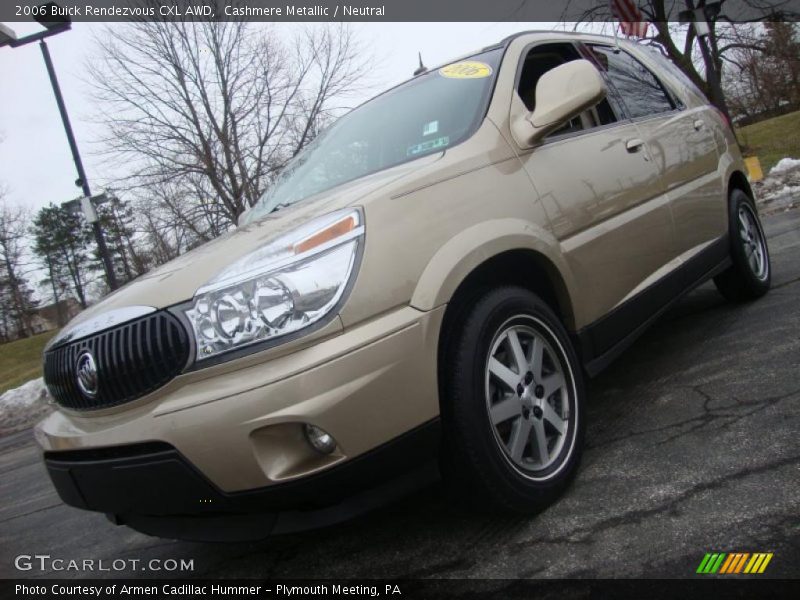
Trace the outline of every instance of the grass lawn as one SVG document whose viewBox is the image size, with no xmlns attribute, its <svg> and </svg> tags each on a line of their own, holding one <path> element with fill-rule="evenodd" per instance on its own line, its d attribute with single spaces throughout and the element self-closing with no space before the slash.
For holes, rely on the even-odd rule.
<svg viewBox="0 0 800 600">
<path fill-rule="evenodd" d="M 42 373 L 42 352 L 46 342 L 57 332 L 56 330 L 31 337 L 3 344 L 0 344 L 0 394 L 8 390 L 19 386 L 32 379 L 40 377 Z"/>
<path fill-rule="evenodd" d="M 787 114 L 736 129 L 740 142 L 744 147 L 743 152 L 745 156 L 758 156 L 765 175 L 781 158 L 788 157 L 800 159 L 800 111 Z"/>
</svg>

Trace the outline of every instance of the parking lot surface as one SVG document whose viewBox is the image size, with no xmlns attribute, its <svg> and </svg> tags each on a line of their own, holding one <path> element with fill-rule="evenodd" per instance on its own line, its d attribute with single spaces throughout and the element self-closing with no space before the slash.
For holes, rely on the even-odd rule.
<svg viewBox="0 0 800 600">
<path fill-rule="evenodd" d="M 112 524 L 102 515 L 85 512 L 62 505 L 49 482 L 29 430 L 0 439 L 0 577 L 160 576 L 314 578 L 400 578 L 451 577 L 514 578 L 631 577 L 691 577 L 706 552 L 774 552 L 764 577 L 800 577 L 800 262 L 800 210 L 765 217 L 773 265 L 773 289 L 764 299 L 745 305 L 726 304 L 709 283 L 684 298 L 605 372 L 590 383 L 587 447 L 579 475 L 562 500 L 536 517 L 524 518 L 475 513 L 435 486 L 366 516 L 332 528 L 245 544 L 199 544 L 151 538 Z M 13 559 L 20 554 L 46 554 L 63 559 L 192 559 L 192 573 L 133 572 L 17 571 Z"/>
</svg>

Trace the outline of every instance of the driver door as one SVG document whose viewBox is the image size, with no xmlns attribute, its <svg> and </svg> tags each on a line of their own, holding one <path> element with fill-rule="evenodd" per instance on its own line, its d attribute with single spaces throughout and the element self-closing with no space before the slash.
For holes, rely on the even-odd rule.
<svg viewBox="0 0 800 600">
<path fill-rule="evenodd" d="M 598 357 L 648 317 L 647 307 L 635 303 L 634 298 L 649 285 L 675 256 L 674 228 L 668 200 L 660 176 L 635 124 L 627 119 L 615 95 L 610 92 L 608 98 L 552 134 L 533 149 L 519 149 L 520 156 L 549 219 L 552 233 L 559 241 L 580 290 L 575 309 L 579 329 L 592 323 L 589 353 Z M 535 103 L 535 84 L 544 72 L 568 61 L 583 58 L 572 43 L 537 44 L 524 56 L 517 91 L 527 110 L 533 110 Z"/>
</svg>

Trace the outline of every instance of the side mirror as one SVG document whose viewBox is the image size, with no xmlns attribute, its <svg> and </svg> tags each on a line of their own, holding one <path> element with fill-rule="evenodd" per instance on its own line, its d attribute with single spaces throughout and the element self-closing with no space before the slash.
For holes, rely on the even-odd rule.
<svg viewBox="0 0 800 600">
<path fill-rule="evenodd" d="M 535 94 L 535 110 L 531 112 L 527 111 L 518 95 L 514 94 L 514 104 L 511 125 L 512 135 L 520 147 L 529 147 L 576 116 L 599 103 L 607 94 L 605 82 L 595 66 L 585 59 L 565 63 L 546 72 L 538 81 Z"/>
</svg>

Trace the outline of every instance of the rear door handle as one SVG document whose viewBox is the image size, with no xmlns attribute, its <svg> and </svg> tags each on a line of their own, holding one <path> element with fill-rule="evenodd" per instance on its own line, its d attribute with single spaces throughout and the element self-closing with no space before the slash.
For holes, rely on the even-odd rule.
<svg viewBox="0 0 800 600">
<path fill-rule="evenodd" d="M 694 121 L 693 125 L 695 130 L 698 131 L 704 126 L 704 122 L 699 119 Z"/>
<path fill-rule="evenodd" d="M 637 152 L 643 147 L 644 143 L 642 139 L 634 138 L 627 140 L 626 144 L 626 148 L 628 152 L 633 153 Z"/>
</svg>

